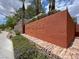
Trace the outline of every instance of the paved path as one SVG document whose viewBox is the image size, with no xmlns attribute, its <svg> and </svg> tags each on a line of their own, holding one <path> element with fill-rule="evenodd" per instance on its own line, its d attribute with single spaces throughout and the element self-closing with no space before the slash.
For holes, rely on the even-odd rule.
<svg viewBox="0 0 79 59">
<path fill-rule="evenodd" d="M 28 36 L 30 35 L 22 34 L 23 36 L 34 42 L 42 48 L 44 48 L 44 51 L 49 52 L 47 51 L 51 51 L 48 53 L 53 54 L 60 57 L 62 59 L 79 59 L 79 37 L 76 37 L 74 41 L 72 46 L 67 49 L 60 47 L 50 43 L 46 42 L 34 37 Z"/>
<path fill-rule="evenodd" d="M 14 59 L 13 46 L 12 41 L 11 40 L 7 38 L 8 32 L 4 31 L 3 30 L 1 34 L 0 32 L 0 59 Z"/>
</svg>

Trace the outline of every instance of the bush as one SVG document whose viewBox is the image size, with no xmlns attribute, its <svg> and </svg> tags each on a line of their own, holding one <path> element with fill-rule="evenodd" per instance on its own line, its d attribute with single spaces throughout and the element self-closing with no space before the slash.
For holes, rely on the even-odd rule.
<svg viewBox="0 0 79 59">
<path fill-rule="evenodd" d="M 19 31 L 15 31 L 16 35 L 20 35 L 20 32 Z"/>
<path fill-rule="evenodd" d="M 12 38 L 14 46 L 15 56 L 16 59 L 48 59 L 47 56 L 42 53 L 40 53 L 40 51 L 36 48 L 35 44 L 31 43 L 30 43 L 28 39 L 20 35 L 17 35 L 13 38 Z"/>
<path fill-rule="evenodd" d="M 1 30 L 5 30 L 6 26 L 3 24 L 1 24 L 0 27 Z"/>
<path fill-rule="evenodd" d="M 8 16 L 7 19 L 6 23 L 6 27 L 9 28 L 13 29 L 17 21 L 16 22 L 16 18 L 15 20 L 13 16 Z"/>
<path fill-rule="evenodd" d="M 30 23 L 40 19 L 46 17 L 47 15 L 43 13 L 40 13 L 42 14 L 38 16 L 38 15 L 32 18 L 28 23 Z"/>
</svg>

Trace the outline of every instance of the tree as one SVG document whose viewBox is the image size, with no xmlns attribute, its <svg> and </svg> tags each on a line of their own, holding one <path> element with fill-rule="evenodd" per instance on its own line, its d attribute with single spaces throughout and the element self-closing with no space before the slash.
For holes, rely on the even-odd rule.
<svg viewBox="0 0 79 59">
<path fill-rule="evenodd" d="M 34 18 L 33 17 L 37 14 L 34 12 L 36 12 L 33 6 L 31 5 L 27 6 L 27 9 L 25 9 L 25 17 L 23 18 L 28 19 Z M 15 16 L 14 14 L 14 18 L 18 19 L 17 20 L 18 22 L 21 18 L 22 20 L 23 11 L 22 13 L 22 8 L 19 8 L 19 10 L 17 10 Z"/>
<path fill-rule="evenodd" d="M 29 5 L 25 11 L 26 15 L 25 13 L 25 18 L 28 19 L 29 19 L 33 18 L 36 14 L 36 12 L 33 6 L 31 5 Z"/>
<path fill-rule="evenodd" d="M 40 12 L 40 8 L 39 10 L 40 4 L 40 0 L 35 0 L 35 4 L 36 14 L 37 16 Z"/>
<path fill-rule="evenodd" d="M 33 3 L 36 13 L 37 16 L 39 14 L 41 10 L 40 11 L 41 4 L 41 0 L 33 0 L 32 5 Z"/>
<path fill-rule="evenodd" d="M 25 16 L 25 0 L 20 0 L 22 3 L 22 9 L 23 13 L 22 20 L 22 25 L 23 29 L 22 30 L 24 34 L 25 32 L 25 22 L 24 24 L 25 20 L 24 22 Z"/>
<path fill-rule="evenodd" d="M 6 23 L 6 27 L 11 27 L 9 28 L 13 29 L 16 23 L 16 21 L 12 16 L 8 16 L 7 19 Z"/>
<path fill-rule="evenodd" d="M 41 1 L 42 0 L 30 0 L 32 1 L 28 1 L 32 4 L 26 7 L 28 8 L 26 10 L 25 8 L 21 8 L 16 12 L 21 16 L 22 16 L 23 12 L 21 11 L 24 9 L 25 13 L 24 11 L 25 17 L 24 18 L 28 19 L 32 18 L 42 12 L 43 13 L 45 13 L 45 11 L 42 6 Z M 24 4 L 23 5 L 24 7 Z M 21 14 L 22 15 L 20 15 L 20 14 Z M 21 18 L 22 18 L 23 17 L 21 17 Z"/>
<path fill-rule="evenodd" d="M 51 10 L 54 10 L 55 8 L 55 0 L 51 0 L 52 5 L 51 6 Z"/>
<path fill-rule="evenodd" d="M 17 22 L 22 19 L 23 16 L 23 12 L 22 8 L 19 8 L 16 12 L 16 14 L 14 14 L 14 18 L 18 21 Z"/>
<path fill-rule="evenodd" d="M 42 12 L 43 13 L 45 13 L 45 11 L 43 7 L 42 8 L 41 0 L 33 0 L 31 3 L 31 7 L 32 5 L 35 10 L 36 15 L 37 15 Z"/>
<path fill-rule="evenodd" d="M 53 11 L 54 12 L 56 12 L 52 10 L 55 10 L 55 0 L 49 0 L 49 14 Z"/>
</svg>

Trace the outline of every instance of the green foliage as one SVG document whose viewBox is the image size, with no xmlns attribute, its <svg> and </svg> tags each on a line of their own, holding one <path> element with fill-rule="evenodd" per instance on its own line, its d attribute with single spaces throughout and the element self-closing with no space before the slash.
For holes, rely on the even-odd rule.
<svg viewBox="0 0 79 59">
<path fill-rule="evenodd" d="M 8 16 L 10 17 L 7 17 L 6 26 L 12 28 L 10 29 L 14 28 L 15 23 L 16 25 L 16 21 L 12 16 Z"/>
<path fill-rule="evenodd" d="M 16 35 L 20 35 L 20 32 L 19 31 L 15 31 Z"/>
<path fill-rule="evenodd" d="M 26 19 L 30 19 L 34 17 L 35 16 L 35 12 L 36 12 L 34 8 L 30 5 L 29 5 L 25 11 L 26 12 L 25 16 L 26 14 Z"/>
<path fill-rule="evenodd" d="M 1 30 L 3 30 L 7 27 L 6 26 L 5 24 L 1 24 L 0 27 Z"/>
<path fill-rule="evenodd" d="M 40 13 L 42 14 L 38 16 L 38 15 L 32 18 L 28 23 L 30 23 L 34 21 L 38 20 L 47 16 L 45 13 Z"/>
<path fill-rule="evenodd" d="M 34 8 L 35 12 L 36 15 L 40 13 L 45 13 L 45 11 L 43 7 L 42 8 L 41 0 L 33 0 L 31 4 L 32 7 Z"/>
<path fill-rule="evenodd" d="M 51 10 L 49 13 L 49 15 L 54 14 L 58 12 L 60 11 L 58 11 L 54 9 L 55 10 Z"/>
<path fill-rule="evenodd" d="M 14 45 L 15 57 L 17 59 L 48 59 L 47 56 L 42 53 L 38 52 L 40 51 L 38 50 L 33 42 L 28 42 L 30 41 L 26 38 L 20 35 L 17 35 L 13 38 L 12 39 Z"/>
<path fill-rule="evenodd" d="M 16 36 L 12 38 L 13 44 L 14 44 L 14 48 L 18 48 L 22 47 L 23 44 L 27 44 L 28 40 L 24 37 L 20 35 L 16 35 Z"/>
<path fill-rule="evenodd" d="M 35 5 L 32 4 L 26 7 L 28 8 L 25 10 L 25 17 L 26 19 L 30 19 L 34 17 L 35 15 L 36 17 Z M 17 16 L 18 19 L 22 19 L 23 11 L 22 13 L 22 8 L 20 8 L 20 9 L 15 12 L 17 12 L 15 18 Z M 45 13 L 43 8 L 41 6 L 40 11 L 40 12 Z"/>
<path fill-rule="evenodd" d="M 34 17 L 35 15 L 35 10 L 30 4 L 25 11 L 25 17 L 26 19 L 30 19 Z M 23 13 L 23 12 L 22 8 L 20 8 L 20 9 L 16 11 L 16 16 L 13 17 L 17 17 L 15 18 L 19 20 L 22 19 Z"/>
<path fill-rule="evenodd" d="M 76 17 L 72 17 L 72 18 L 75 23 L 76 25 L 77 23 L 77 18 Z"/>
</svg>

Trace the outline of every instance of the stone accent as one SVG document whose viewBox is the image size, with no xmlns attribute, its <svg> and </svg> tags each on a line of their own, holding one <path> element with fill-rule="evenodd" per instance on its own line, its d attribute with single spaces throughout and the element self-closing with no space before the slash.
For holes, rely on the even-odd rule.
<svg viewBox="0 0 79 59">
<path fill-rule="evenodd" d="M 79 59 L 79 37 L 76 37 L 74 42 L 73 43 L 71 47 L 70 45 L 70 47 L 66 49 L 67 48 L 63 48 L 61 47 L 47 42 L 34 37 L 24 34 L 22 34 L 23 36 L 27 38 L 31 41 L 35 43 L 38 48 L 50 57 L 49 59 Z"/>
</svg>

